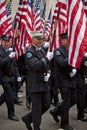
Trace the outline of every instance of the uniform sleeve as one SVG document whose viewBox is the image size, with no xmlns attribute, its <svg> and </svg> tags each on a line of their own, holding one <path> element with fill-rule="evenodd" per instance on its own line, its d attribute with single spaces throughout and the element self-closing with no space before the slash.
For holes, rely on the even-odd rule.
<svg viewBox="0 0 87 130">
<path fill-rule="evenodd" d="M 48 63 L 49 63 L 48 59 L 45 57 L 41 59 L 39 59 L 32 54 L 32 52 L 27 52 L 26 55 L 26 62 L 27 66 L 29 69 L 33 69 L 34 71 L 38 71 L 42 69 L 45 69 L 46 68 Z"/>
<path fill-rule="evenodd" d="M 0 66 L 6 65 L 10 60 L 11 62 L 11 58 L 9 56 L 3 57 L 3 56 L 0 52 Z"/>
<path fill-rule="evenodd" d="M 15 60 L 14 63 L 14 67 L 15 75 L 16 77 L 20 77 L 20 75 L 17 63 L 16 62 Z"/>
<path fill-rule="evenodd" d="M 60 67 L 64 67 L 68 66 L 68 58 L 65 58 L 61 53 L 59 50 L 56 50 L 54 54 L 54 59 L 55 63 L 59 65 Z"/>
</svg>

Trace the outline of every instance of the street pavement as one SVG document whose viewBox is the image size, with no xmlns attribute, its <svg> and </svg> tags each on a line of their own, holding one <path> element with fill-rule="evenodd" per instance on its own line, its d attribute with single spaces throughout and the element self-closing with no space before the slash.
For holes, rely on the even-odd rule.
<svg viewBox="0 0 87 130">
<path fill-rule="evenodd" d="M 0 106 L 0 130 L 27 130 L 24 124 L 21 120 L 21 117 L 26 113 L 32 110 L 30 108 L 29 110 L 26 106 L 26 102 L 25 104 L 26 98 L 25 89 L 25 85 L 23 85 L 23 92 L 19 94 L 22 94 L 22 97 L 21 98 L 23 101 L 22 105 L 15 105 L 15 108 L 16 114 L 19 118 L 20 120 L 17 122 L 13 121 L 8 119 L 7 114 L 7 108 L 5 103 Z M 41 130 L 57 130 L 59 127 L 59 123 L 56 123 L 53 119 L 49 112 L 50 109 L 42 116 Z M 71 108 L 70 113 L 70 125 L 77 130 L 87 130 L 87 122 L 85 122 L 77 121 L 76 116 L 77 111 L 76 106 L 75 106 Z M 0 93 L 4 92 L 3 91 L 1 85 L 0 88 Z M 50 108 L 54 108 L 53 107 L 52 104 Z"/>
</svg>

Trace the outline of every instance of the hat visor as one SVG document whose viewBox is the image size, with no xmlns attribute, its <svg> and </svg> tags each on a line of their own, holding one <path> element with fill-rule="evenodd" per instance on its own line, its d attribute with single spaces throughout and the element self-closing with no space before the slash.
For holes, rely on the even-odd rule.
<svg viewBox="0 0 87 130">
<path fill-rule="evenodd" d="M 43 36 L 35 36 L 34 38 L 41 40 L 45 39 L 44 38 Z"/>
<path fill-rule="evenodd" d="M 3 38 L 2 40 L 9 42 L 10 40 L 10 38 Z"/>
<path fill-rule="evenodd" d="M 11 37 L 9 36 L 3 35 L 0 37 L 0 41 L 1 39 L 8 42 L 9 42 Z"/>
</svg>

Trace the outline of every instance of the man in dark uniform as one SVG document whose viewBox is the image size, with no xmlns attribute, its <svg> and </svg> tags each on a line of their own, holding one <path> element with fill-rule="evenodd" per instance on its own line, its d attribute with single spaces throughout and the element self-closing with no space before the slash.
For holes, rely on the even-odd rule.
<svg viewBox="0 0 87 130">
<path fill-rule="evenodd" d="M 18 96 L 18 93 L 21 86 L 21 79 L 18 66 L 16 61 L 18 60 L 14 59 L 9 63 L 8 67 L 9 75 L 9 76 L 11 80 L 10 81 L 13 92 L 13 96 L 14 102 L 15 104 L 19 104 L 19 105 L 24 102 L 21 100 L 20 99 Z M 13 47 L 10 47 L 6 49 L 6 51 L 8 55 L 13 51 Z"/>
<path fill-rule="evenodd" d="M 21 85 L 22 87 L 24 82 L 25 82 L 26 88 L 26 104 L 27 108 L 30 108 L 31 104 L 31 100 L 28 89 L 29 83 L 28 82 L 27 73 L 27 69 L 25 61 L 25 54 L 21 54 L 23 55 L 19 56 L 18 60 L 17 58 L 17 63 L 20 75 L 21 75 L 22 79 Z"/>
<path fill-rule="evenodd" d="M 76 103 L 76 96 L 75 81 L 74 76 L 76 73 L 76 69 L 74 68 L 72 69 L 68 64 L 68 46 L 67 33 L 64 33 L 60 35 L 61 39 L 61 41 L 62 45 L 58 48 L 55 50 L 54 57 L 54 66 L 56 78 L 56 84 L 60 90 L 63 101 L 57 104 L 57 106 L 53 109 L 50 110 L 50 113 L 53 117 L 56 122 L 57 122 L 58 118 L 57 117 L 58 115 L 61 116 L 61 120 L 60 127 L 61 128 L 65 130 L 74 130 L 69 124 L 69 108 Z"/>
<path fill-rule="evenodd" d="M 51 105 L 52 103 L 55 107 L 57 105 L 58 99 L 58 86 L 55 85 L 55 78 L 54 65 L 54 58 L 53 58 L 50 63 L 50 67 L 51 73 L 49 81 L 50 87 L 50 99 Z M 47 40 L 48 39 L 44 39 L 45 44 L 41 47 L 47 52 L 49 48 L 50 44 Z"/>
<path fill-rule="evenodd" d="M 85 94 L 84 107 L 84 113 L 87 113 L 87 50 L 86 53 L 84 55 L 84 60 L 85 70 L 84 74 L 85 86 Z"/>
<path fill-rule="evenodd" d="M 83 57 L 83 59 L 81 64 L 80 69 L 77 70 L 76 78 L 76 82 L 77 96 L 77 119 L 81 121 L 85 121 L 84 122 L 86 121 L 87 123 L 87 118 L 84 113 L 84 109 L 85 99 L 85 94 L 86 90 L 85 81 L 85 76 L 87 64 L 87 56 L 86 58 L 87 54 L 86 52 Z"/>
<path fill-rule="evenodd" d="M 87 118 L 84 113 L 84 109 L 85 99 L 85 90 L 86 92 L 85 83 L 85 74 L 84 76 L 85 72 L 85 68 L 84 63 L 83 61 L 80 68 L 77 72 L 76 77 L 76 82 L 77 96 L 77 120 L 78 120 L 82 121 L 87 122 Z"/>
<path fill-rule="evenodd" d="M 41 115 L 45 112 L 47 111 L 50 106 L 50 101 L 49 90 L 49 86 L 48 82 L 50 75 L 48 71 L 47 70 L 47 66 L 52 58 L 53 58 L 53 52 L 48 52 L 47 55 L 46 55 L 44 50 L 40 47 L 43 45 L 43 34 L 41 32 L 37 31 L 31 33 L 32 35 L 32 44 L 31 48 L 27 51 L 26 56 L 26 61 L 27 67 L 29 71 L 28 74 L 29 72 L 29 90 L 31 98 L 32 106 L 32 111 L 29 113 L 23 116 L 22 119 L 28 129 L 28 130 L 32 130 L 31 124 L 29 124 L 33 122 L 33 124 L 34 130 L 40 130 L 41 119 Z"/>
<path fill-rule="evenodd" d="M 10 82 L 11 80 L 10 76 L 9 75 L 8 68 L 8 64 L 12 61 L 15 56 L 15 52 L 11 52 L 8 56 L 7 50 L 6 52 L 7 48 L 11 45 L 9 44 L 10 42 L 10 36 L 6 35 L 2 35 L 0 41 L 1 39 L 0 48 L 0 78 L 2 86 L 4 91 L 0 98 L 0 104 L 1 106 L 4 102 L 5 100 L 8 110 L 8 118 L 15 121 L 19 121 L 19 120 L 15 115 L 14 102 L 13 98 L 13 94 Z"/>
</svg>

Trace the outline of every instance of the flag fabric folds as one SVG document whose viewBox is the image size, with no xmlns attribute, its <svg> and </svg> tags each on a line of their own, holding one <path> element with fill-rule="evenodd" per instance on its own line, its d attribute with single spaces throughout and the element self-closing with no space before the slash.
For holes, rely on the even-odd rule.
<svg viewBox="0 0 87 130">
<path fill-rule="evenodd" d="M 52 18 L 52 10 L 51 8 L 49 14 L 48 19 L 45 23 L 45 26 L 44 35 L 46 38 L 47 39 L 48 39 L 51 31 Z"/>
<path fill-rule="evenodd" d="M 41 18 L 41 30 L 44 34 L 45 28 L 45 15 L 46 7 L 46 3 L 44 3 L 44 7 Z"/>
<path fill-rule="evenodd" d="M 0 36 L 3 34 L 5 29 L 7 25 L 7 21 L 6 20 L 7 18 L 6 13 L 6 9 L 5 0 L 0 0 Z"/>
<path fill-rule="evenodd" d="M 16 23 L 15 23 L 17 27 L 19 26 L 21 18 L 22 12 L 22 5 L 23 7 L 22 2 L 24 0 L 19 0 L 19 2 L 18 9 L 16 13 L 15 20 Z"/>
<path fill-rule="evenodd" d="M 16 16 L 17 26 L 16 24 L 17 29 L 18 27 L 19 33 L 17 40 L 16 49 L 17 58 L 23 54 L 24 52 L 25 54 L 26 49 L 26 45 L 27 43 L 30 47 L 32 43 L 31 33 L 30 35 L 30 33 L 33 29 L 33 20 L 34 22 L 33 17 L 33 0 L 20 0 L 18 10 Z"/>
<path fill-rule="evenodd" d="M 84 4 L 82 5 L 84 5 L 84 9 L 86 16 L 87 19 L 87 0 L 85 0 Z"/>
<path fill-rule="evenodd" d="M 82 1 L 80 0 L 67 0 L 67 7 L 68 5 L 67 9 L 68 27 L 68 35 L 69 51 L 69 64 L 74 67 L 79 68 L 80 68 L 81 63 L 82 59 L 82 58 L 87 47 L 87 23 L 85 13 L 83 7 Z"/>
<path fill-rule="evenodd" d="M 65 29 L 68 33 L 68 38 L 69 54 L 69 59 L 68 61 L 69 65 L 70 65 L 79 69 L 81 64 L 82 59 L 87 47 L 87 22 L 85 14 L 83 7 L 83 4 L 81 0 L 58 0 L 58 3 L 56 5 L 56 9 L 57 11 L 54 12 L 56 14 L 53 16 L 54 20 L 53 18 L 54 23 L 57 16 L 58 12 L 57 6 L 59 9 L 60 7 L 60 11 L 57 25 L 56 28 L 58 25 L 58 28 L 56 30 L 57 35 L 59 32 L 59 34 L 61 33 L 63 29 L 62 27 L 64 23 L 68 23 L 64 26 L 65 28 Z M 55 41 L 54 42 L 54 47 L 59 45 L 57 45 L 55 43 Z M 55 36 L 55 38 L 56 40 L 56 37 L 59 38 L 59 36 Z M 60 12 L 63 10 L 65 10 L 62 13 Z M 63 15 L 63 17 L 61 17 L 61 13 Z M 61 23 L 62 21 L 63 23 L 62 25 Z M 65 12 L 67 13 L 63 14 Z M 55 28 L 55 26 L 53 27 Z M 56 13 L 57 12 L 57 15 Z M 60 24 L 59 22 L 60 21 Z"/>
<path fill-rule="evenodd" d="M 5 32 L 3 33 L 8 34 L 12 37 L 13 37 L 13 33 L 12 22 L 12 18 L 11 13 L 12 15 L 11 10 L 11 6 L 12 0 L 11 0 L 7 3 L 6 8 L 6 12 L 7 20 L 6 18 L 7 24 L 8 22 L 6 29 L 5 27 Z"/>
<path fill-rule="evenodd" d="M 41 24 L 40 11 L 40 0 L 36 0 L 35 4 L 35 8 L 34 6 L 35 10 L 34 23 L 34 30 L 40 30 L 41 28 Z"/>
<path fill-rule="evenodd" d="M 12 28 L 12 24 L 11 11 L 11 4 L 12 0 L 10 0 L 8 4 L 6 6 L 6 1 L 4 0 L 0 0 L 0 28 L 1 32 L 0 30 L 0 35 L 7 34 L 8 34 L 12 36 L 13 34 Z"/>
<path fill-rule="evenodd" d="M 53 39 L 55 40 L 50 42 L 54 42 L 53 49 L 54 47 L 54 50 L 61 45 L 61 43 L 59 35 L 62 33 L 66 32 L 67 30 L 67 16 L 66 3 L 65 2 L 63 3 L 64 2 L 60 0 L 56 3 L 53 16 L 52 21 L 52 30 L 51 28 L 52 32 L 52 36 L 54 37 L 56 37 Z M 59 11 L 59 15 L 57 19 L 57 17 Z M 55 32 L 55 36 L 54 36 L 54 32 Z M 56 30 L 56 32 L 54 31 Z"/>
<path fill-rule="evenodd" d="M 68 32 L 68 37 L 69 55 L 69 59 L 68 61 L 69 65 L 70 65 L 79 69 L 81 64 L 82 58 L 84 54 L 87 49 L 87 17 L 86 19 L 87 13 L 87 0 L 85 0 L 82 4 L 82 0 L 58 0 L 55 6 L 53 17 L 51 15 L 52 20 L 52 24 L 50 21 L 51 21 L 48 17 L 48 21 L 45 21 L 45 16 L 41 18 L 40 13 L 40 4 L 41 0 L 20 0 L 18 10 L 15 17 L 16 21 L 15 30 L 18 29 L 18 31 L 14 31 L 14 32 L 18 32 L 18 36 L 16 46 L 17 57 L 18 57 L 23 53 L 25 53 L 26 49 L 26 44 L 28 43 L 30 48 L 32 41 L 32 40 L 30 32 L 34 30 L 42 30 L 46 37 L 47 38 L 49 38 L 51 44 L 53 41 L 53 49 L 55 49 L 61 45 L 59 34 L 66 32 Z M 12 0 L 9 0 L 9 2 L 6 6 L 5 0 L 0 0 L 0 36 L 4 33 L 10 33 L 12 28 L 11 11 L 11 4 Z M 46 7 L 46 0 L 44 0 L 45 5 Z"/>
</svg>

